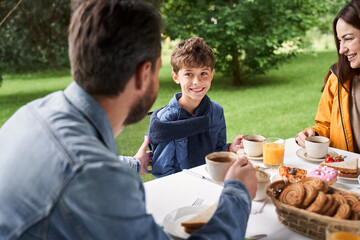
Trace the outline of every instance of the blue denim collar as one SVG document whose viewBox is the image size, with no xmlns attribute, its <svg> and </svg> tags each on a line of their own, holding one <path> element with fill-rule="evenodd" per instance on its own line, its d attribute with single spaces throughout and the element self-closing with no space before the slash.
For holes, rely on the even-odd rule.
<svg viewBox="0 0 360 240">
<path fill-rule="evenodd" d="M 94 127 L 98 132 L 99 135 L 102 139 L 105 145 L 113 152 L 118 155 L 117 147 L 114 139 L 113 130 L 107 115 L 105 111 L 95 99 L 83 89 L 75 82 L 73 82 L 64 90 L 64 94 L 69 101 L 83 114 Z"/>
</svg>

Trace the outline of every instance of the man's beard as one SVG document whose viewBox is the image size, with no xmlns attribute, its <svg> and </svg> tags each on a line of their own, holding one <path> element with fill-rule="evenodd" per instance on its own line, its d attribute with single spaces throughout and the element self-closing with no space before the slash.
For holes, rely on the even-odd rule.
<svg viewBox="0 0 360 240">
<path fill-rule="evenodd" d="M 148 88 L 146 92 L 144 97 L 143 97 L 137 102 L 132 106 L 127 117 L 124 122 L 124 125 L 127 125 L 132 124 L 138 122 L 144 118 L 155 101 L 156 100 L 157 92 L 154 93 L 154 89 L 152 88 Z"/>
</svg>

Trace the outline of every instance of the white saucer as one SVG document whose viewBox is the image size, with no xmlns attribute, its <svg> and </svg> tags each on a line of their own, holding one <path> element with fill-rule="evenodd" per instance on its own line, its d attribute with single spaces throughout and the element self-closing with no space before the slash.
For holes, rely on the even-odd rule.
<svg viewBox="0 0 360 240">
<path fill-rule="evenodd" d="M 250 160 L 262 161 L 263 160 L 263 156 L 255 157 L 249 156 L 245 153 L 244 149 L 241 149 L 237 151 L 237 154 L 240 156 L 248 156 L 246 157 Z"/>
<path fill-rule="evenodd" d="M 321 162 L 325 160 L 325 158 L 319 158 L 321 159 L 313 158 L 312 158 L 308 156 L 305 148 L 301 148 L 297 150 L 296 153 L 297 156 L 305 160 L 315 162 Z M 338 155 L 337 153 L 331 150 L 329 150 L 327 156 L 329 156 L 333 158 L 337 157 Z"/>
</svg>

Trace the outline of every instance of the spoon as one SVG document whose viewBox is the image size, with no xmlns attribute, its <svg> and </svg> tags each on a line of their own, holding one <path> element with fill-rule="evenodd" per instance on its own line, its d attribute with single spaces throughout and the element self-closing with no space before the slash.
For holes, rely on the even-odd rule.
<svg viewBox="0 0 360 240">
<path fill-rule="evenodd" d="M 246 239 L 253 240 L 262 238 L 267 237 L 267 234 L 257 234 L 259 235 L 255 235 L 248 237 L 244 238 Z"/>
</svg>

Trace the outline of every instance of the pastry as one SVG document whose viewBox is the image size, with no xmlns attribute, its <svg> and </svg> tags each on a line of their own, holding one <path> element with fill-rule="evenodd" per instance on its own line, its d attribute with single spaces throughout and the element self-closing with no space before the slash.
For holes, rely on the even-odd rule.
<svg viewBox="0 0 360 240">
<path fill-rule="evenodd" d="M 347 202 L 345 198 L 340 194 L 339 193 L 335 193 L 334 192 L 333 197 L 336 201 L 338 204 L 346 204 Z"/>
<path fill-rule="evenodd" d="M 334 202 L 335 201 L 331 194 L 326 194 L 327 199 L 326 203 L 322 206 L 320 213 L 320 214 L 324 214 L 330 209 Z"/>
<path fill-rule="evenodd" d="M 318 193 L 318 192 L 313 186 L 309 185 L 304 185 L 305 191 L 305 196 L 303 202 L 301 206 L 301 208 L 307 208 L 313 201 L 316 197 Z"/>
<path fill-rule="evenodd" d="M 353 218 L 351 219 L 355 220 L 359 220 L 360 218 L 360 201 L 355 203 L 351 206 L 352 214 L 354 215 L 352 216 Z"/>
<path fill-rule="evenodd" d="M 307 177 L 315 177 L 319 178 L 325 182 L 326 182 L 331 185 L 337 181 L 338 173 L 338 171 L 333 168 L 326 166 L 323 167 L 319 166 L 317 168 L 311 171 L 307 174 Z"/>
<path fill-rule="evenodd" d="M 342 196 L 346 199 L 347 203 L 351 206 L 357 202 L 359 202 L 359 199 L 354 195 L 350 193 L 343 193 Z"/>
<path fill-rule="evenodd" d="M 285 166 L 282 166 L 278 169 L 280 177 L 285 181 L 290 181 L 291 183 L 298 182 L 298 181 L 306 176 L 307 172 L 306 170 L 298 168 L 293 168 Z"/>
<path fill-rule="evenodd" d="M 305 190 L 303 185 L 298 183 L 293 183 L 295 184 L 288 185 L 281 193 L 279 197 L 279 200 L 283 203 L 287 204 L 291 206 L 299 207 L 302 203 L 305 195 Z"/>
<path fill-rule="evenodd" d="M 328 199 L 325 193 L 321 191 L 319 191 L 317 196 L 311 205 L 305 210 L 316 213 L 320 213 L 321 210 L 324 205 Z"/>
<path fill-rule="evenodd" d="M 324 213 L 323 214 L 327 216 L 333 216 L 336 212 L 338 208 L 339 204 L 340 205 L 336 200 L 334 197 L 334 195 L 331 195 L 333 199 L 333 202 L 331 207 Z"/>
<path fill-rule="evenodd" d="M 347 219 L 349 218 L 351 214 L 351 210 L 349 205 L 347 204 L 340 204 L 340 205 L 337 210 L 336 215 L 335 213 L 334 218 L 343 219 Z"/>
<path fill-rule="evenodd" d="M 326 193 L 328 189 L 328 184 L 323 181 L 319 178 L 311 177 L 307 177 L 302 179 L 298 182 L 300 182 L 305 185 L 309 184 L 319 191 L 324 191 L 322 192 Z"/>
</svg>

